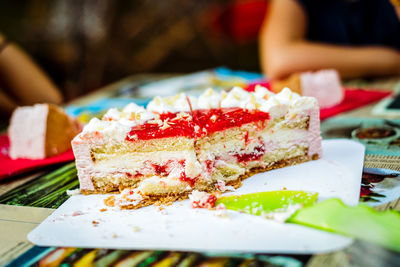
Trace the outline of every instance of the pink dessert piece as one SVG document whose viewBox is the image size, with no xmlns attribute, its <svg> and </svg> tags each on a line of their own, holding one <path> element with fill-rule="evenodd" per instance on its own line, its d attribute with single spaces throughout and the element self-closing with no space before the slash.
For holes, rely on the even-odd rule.
<svg viewBox="0 0 400 267">
<path fill-rule="evenodd" d="M 49 157 L 54 156 L 66 151 L 71 148 L 71 140 L 80 132 L 81 128 L 80 124 L 76 121 L 68 116 L 62 109 L 54 105 L 48 104 L 35 104 L 37 105 L 17 108 L 12 115 L 8 132 L 9 133 L 10 147 L 9 156 L 13 159 L 21 158 L 32 159 L 43 159 Z"/>
<path fill-rule="evenodd" d="M 340 104 L 344 97 L 344 94 L 339 75 L 336 70 L 321 70 L 316 72 L 305 72 L 300 74 L 301 91 L 302 95 L 307 96 L 315 97 L 318 101 L 321 108 L 327 108 Z"/>
</svg>

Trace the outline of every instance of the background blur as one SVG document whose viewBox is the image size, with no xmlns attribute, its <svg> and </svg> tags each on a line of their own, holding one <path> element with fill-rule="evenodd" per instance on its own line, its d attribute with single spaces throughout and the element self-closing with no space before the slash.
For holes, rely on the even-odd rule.
<svg viewBox="0 0 400 267">
<path fill-rule="evenodd" d="M 60 88 L 67 101 L 131 74 L 155 72 L 172 73 L 186 73 L 221 66 L 252 71 L 260 71 L 258 58 L 257 35 L 267 9 L 267 0 L 170 0 L 166 1 L 152 0 L 132 0 L 126 1 L 96 0 L 22 0 L 20 1 L 0 1 L 0 31 L 13 41 L 21 45 L 50 76 Z"/>
</svg>

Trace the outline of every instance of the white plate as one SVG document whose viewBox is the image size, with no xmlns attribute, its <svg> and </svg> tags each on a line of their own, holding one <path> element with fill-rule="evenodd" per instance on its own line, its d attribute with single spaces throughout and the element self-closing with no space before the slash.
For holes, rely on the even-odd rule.
<svg viewBox="0 0 400 267">
<path fill-rule="evenodd" d="M 283 224 L 255 216 L 229 211 L 229 217 L 219 217 L 216 212 L 203 209 L 191 209 L 189 201 L 177 202 L 161 211 L 156 207 L 152 206 L 136 210 L 118 210 L 116 207 L 100 213 L 100 209 L 105 208 L 103 201 L 107 196 L 103 195 L 76 195 L 69 199 L 35 229 L 28 234 L 28 239 L 33 243 L 40 246 L 89 247 L 124 249 L 152 249 L 194 251 L 233 252 L 288 253 L 318 253 L 334 251 L 350 244 L 352 240 L 346 237 L 293 224 Z M 290 190 L 302 190 L 318 192 L 320 200 L 336 196 L 349 205 L 354 205 L 358 203 L 364 155 L 364 146 L 353 141 L 345 140 L 323 140 L 323 157 L 319 160 L 258 174 L 244 181 L 242 186 L 234 194 L 285 189 Z M 96 227 L 92 221 L 99 222 Z"/>
</svg>

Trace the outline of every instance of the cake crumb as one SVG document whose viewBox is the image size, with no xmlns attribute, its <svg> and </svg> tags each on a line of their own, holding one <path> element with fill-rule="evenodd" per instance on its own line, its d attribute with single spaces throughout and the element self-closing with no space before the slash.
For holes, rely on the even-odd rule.
<svg viewBox="0 0 400 267">
<path fill-rule="evenodd" d="M 160 206 L 158 209 L 160 213 L 160 214 L 165 215 L 167 215 L 168 214 L 164 207 Z"/>
<path fill-rule="evenodd" d="M 92 224 L 95 228 L 96 227 L 99 225 L 99 222 L 94 220 L 93 219 Z"/>
<path fill-rule="evenodd" d="M 217 198 L 215 195 L 209 194 L 209 193 L 196 190 L 194 190 L 189 196 L 190 201 L 191 199 L 191 204 L 192 208 L 206 208 L 210 209 L 214 208 Z"/>
<path fill-rule="evenodd" d="M 117 238 L 119 236 L 115 233 L 113 233 L 112 236 L 112 238 Z"/>
<path fill-rule="evenodd" d="M 235 191 L 235 188 L 232 186 L 226 186 L 225 181 L 221 180 L 218 180 L 216 184 L 215 185 L 215 186 L 218 190 L 222 192 L 231 191 Z"/>
<path fill-rule="evenodd" d="M 69 196 L 79 195 L 80 193 L 80 189 L 74 189 L 72 190 L 66 190 L 66 194 Z"/>
<path fill-rule="evenodd" d="M 159 214 L 166 215 L 167 215 L 167 212 L 163 206 L 160 206 L 158 209 L 158 211 L 161 213 Z"/>
<path fill-rule="evenodd" d="M 109 207 L 114 207 L 115 205 L 115 196 L 111 196 L 109 197 L 104 200 L 104 204 Z"/>
<path fill-rule="evenodd" d="M 105 208 L 103 208 L 98 211 L 103 212 L 107 211 L 107 209 Z"/>
<path fill-rule="evenodd" d="M 144 199 L 140 191 L 136 189 L 131 189 L 127 188 L 123 190 L 122 189 L 121 193 L 117 197 L 116 202 L 120 209 L 128 209 L 133 208 L 139 205 Z"/>
<path fill-rule="evenodd" d="M 283 187 L 282 190 L 287 190 L 287 188 L 285 187 Z"/>
<path fill-rule="evenodd" d="M 78 216 L 83 215 L 83 212 L 79 211 L 76 211 L 72 213 L 72 216 Z"/>
<path fill-rule="evenodd" d="M 216 207 L 216 209 L 215 216 L 223 218 L 230 218 L 230 217 L 224 204 L 222 203 L 220 204 Z"/>
<path fill-rule="evenodd" d="M 224 204 L 223 203 L 219 203 L 221 204 L 217 205 L 216 210 L 226 210 L 226 208 Z"/>
</svg>

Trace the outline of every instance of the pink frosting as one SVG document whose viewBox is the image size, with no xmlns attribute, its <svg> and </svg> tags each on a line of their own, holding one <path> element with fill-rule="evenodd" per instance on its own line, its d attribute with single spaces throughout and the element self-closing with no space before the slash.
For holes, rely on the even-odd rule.
<svg viewBox="0 0 400 267">
<path fill-rule="evenodd" d="M 310 117 L 309 124 L 309 130 L 308 128 L 309 133 L 307 137 L 307 142 L 309 146 L 309 148 L 308 152 L 309 156 L 316 154 L 320 157 L 322 156 L 322 144 L 321 146 L 322 139 L 320 133 L 320 121 L 319 110 L 318 105 L 317 107 L 306 110 L 305 113 Z"/>
<path fill-rule="evenodd" d="M 82 141 L 80 135 L 79 135 L 73 139 L 72 143 L 72 148 L 75 156 L 76 162 L 76 166 L 78 171 L 78 175 L 80 184 L 80 190 L 94 190 L 94 186 L 92 181 L 90 175 L 94 167 L 94 163 L 91 158 L 90 151 L 90 143 Z"/>
</svg>

